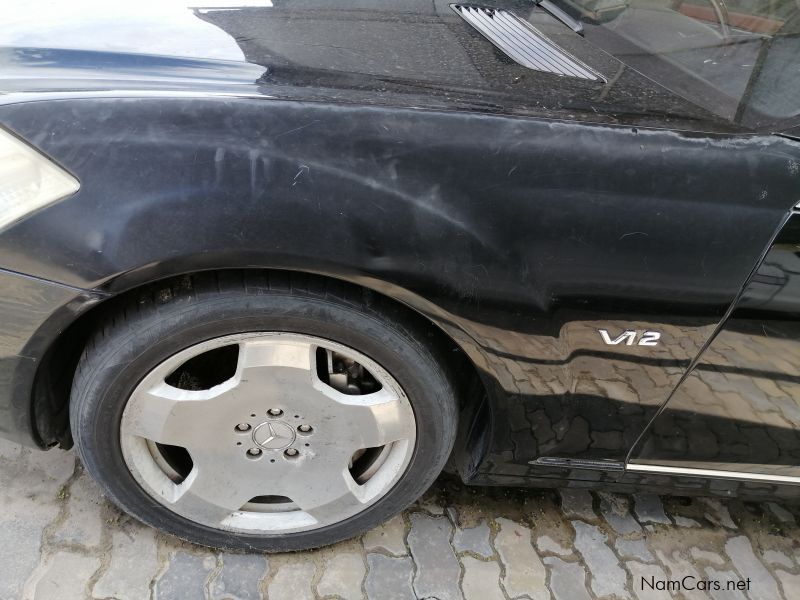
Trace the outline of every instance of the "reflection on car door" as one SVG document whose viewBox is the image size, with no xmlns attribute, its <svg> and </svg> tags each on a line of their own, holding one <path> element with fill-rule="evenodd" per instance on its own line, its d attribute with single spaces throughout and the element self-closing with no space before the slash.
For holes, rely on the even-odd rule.
<svg viewBox="0 0 800 600">
<path fill-rule="evenodd" d="M 800 214 L 793 214 L 777 235 L 762 263 L 750 279 L 730 316 L 674 392 L 663 410 L 634 449 L 627 467 L 630 472 L 666 473 L 676 475 L 711 475 L 756 481 L 800 484 Z"/>
</svg>

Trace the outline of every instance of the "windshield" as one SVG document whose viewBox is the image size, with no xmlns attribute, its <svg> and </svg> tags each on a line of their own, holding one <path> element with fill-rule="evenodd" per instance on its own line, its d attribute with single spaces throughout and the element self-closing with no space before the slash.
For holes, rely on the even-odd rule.
<svg viewBox="0 0 800 600">
<path fill-rule="evenodd" d="M 795 126 L 800 110 L 800 0 L 556 0 L 560 6 L 583 23 L 587 38 L 625 63 L 663 86 L 725 119 L 753 128 Z"/>
</svg>

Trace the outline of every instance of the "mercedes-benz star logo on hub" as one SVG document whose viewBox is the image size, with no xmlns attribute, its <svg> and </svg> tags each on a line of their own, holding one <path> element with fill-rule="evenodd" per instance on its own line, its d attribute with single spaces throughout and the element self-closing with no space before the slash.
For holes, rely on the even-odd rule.
<svg viewBox="0 0 800 600">
<path fill-rule="evenodd" d="M 259 447 L 268 450 L 282 450 L 288 448 L 296 439 L 295 429 L 283 421 L 269 420 L 260 424 L 253 430 L 252 437 L 255 444 Z"/>
</svg>

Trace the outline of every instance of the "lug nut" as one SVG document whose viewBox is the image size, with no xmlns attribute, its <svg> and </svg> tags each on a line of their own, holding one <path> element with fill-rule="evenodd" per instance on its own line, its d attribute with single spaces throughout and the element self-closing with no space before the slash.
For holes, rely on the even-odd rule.
<svg viewBox="0 0 800 600">
<path fill-rule="evenodd" d="M 305 433 L 309 433 L 313 430 L 311 426 L 303 424 L 298 427 L 298 431 Z"/>
<path fill-rule="evenodd" d="M 247 455 L 250 457 L 255 458 L 261 456 L 262 452 L 263 451 L 259 448 L 254 447 L 247 450 Z"/>
<path fill-rule="evenodd" d="M 278 408 L 273 408 L 268 410 L 268 414 L 272 416 L 279 416 L 283 414 L 282 410 Z"/>
<path fill-rule="evenodd" d="M 284 454 L 288 457 L 294 457 L 298 455 L 298 450 L 297 450 L 293 448 L 289 448 L 285 450 Z"/>
<path fill-rule="evenodd" d="M 246 423 L 240 423 L 235 426 L 235 430 L 238 432 L 246 432 L 250 430 L 251 428 L 250 424 Z"/>
</svg>

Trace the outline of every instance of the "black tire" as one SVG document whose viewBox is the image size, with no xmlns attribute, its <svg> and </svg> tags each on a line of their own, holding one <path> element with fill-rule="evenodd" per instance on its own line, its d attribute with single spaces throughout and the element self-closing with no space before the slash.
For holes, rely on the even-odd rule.
<svg viewBox="0 0 800 600">
<path fill-rule="evenodd" d="M 81 460 L 112 501 L 123 510 L 150 526 L 197 544 L 230 550 L 289 551 L 319 547 L 358 535 L 392 517 L 418 498 L 434 481 L 448 459 L 456 433 L 457 413 L 453 380 L 433 332 L 404 309 L 360 289 L 310 276 L 244 271 L 186 277 L 155 287 L 108 312 L 102 327 L 92 336 L 80 361 L 72 389 L 70 411 L 71 431 Z M 201 525 L 171 512 L 142 489 L 126 466 L 120 444 L 120 420 L 127 400 L 142 378 L 165 359 L 199 342 L 231 334 L 255 331 L 278 331 L 314 335 L 352 347 L 380 364 L 401 384 L 411 402 L 417 424 L 416 447 L 405 474 L 387 494 L 355 516 L 323 528 L 295 533 L 262 535 L 234 533 Z"/>
</svg>

